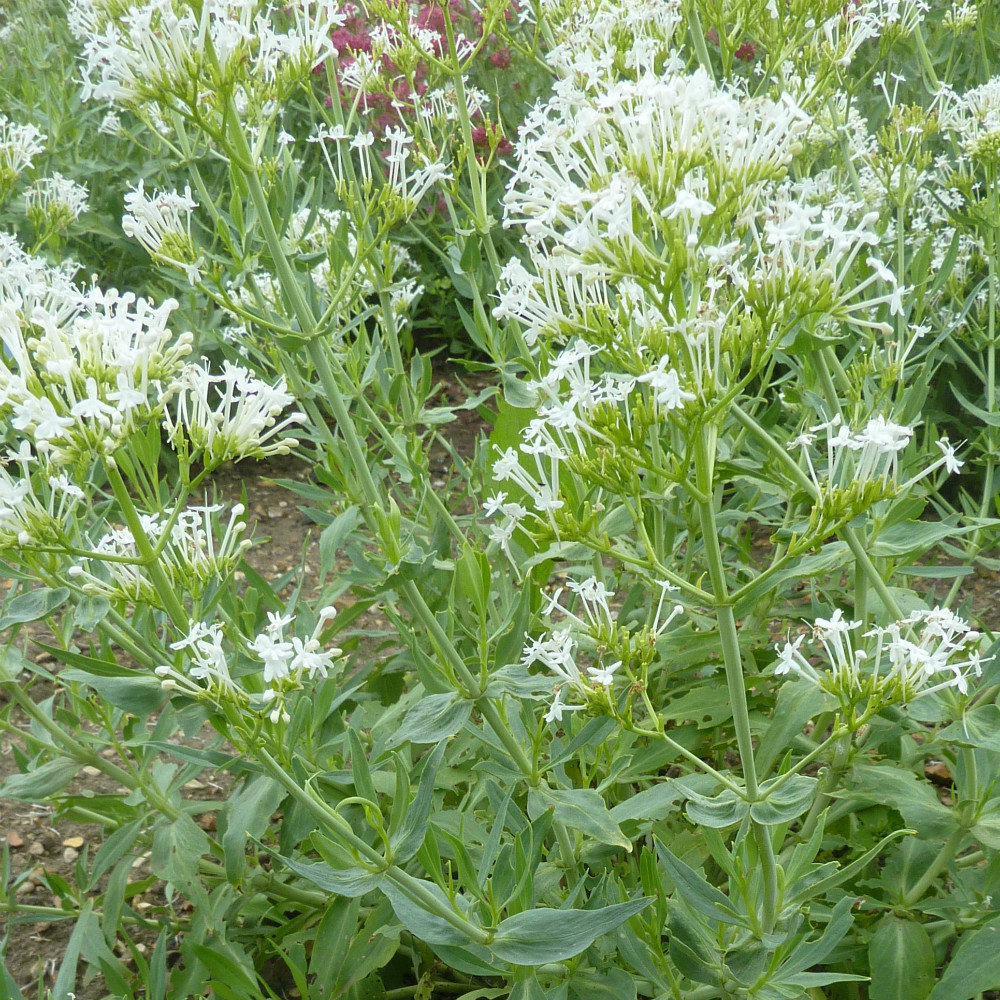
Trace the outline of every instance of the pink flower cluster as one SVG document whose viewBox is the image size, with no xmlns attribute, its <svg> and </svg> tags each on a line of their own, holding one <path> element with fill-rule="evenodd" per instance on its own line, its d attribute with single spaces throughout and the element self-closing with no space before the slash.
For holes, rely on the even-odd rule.
<svg viewBox="0 0 1000 1000">
<path fill-rule="evenodd" d="M 360 56 L 372 57 L 378 50 L 375 44 L 377 34 L 387 31 L 384 22 L 370 17 L 358 6 L 349 3 L 341 9 L 347 18 L 331 37 L 338 52 L 337 76 L 341 99 L 349 104 L 360 96 L 360 106 L 374 117 L 371 124 L 375 133 L 382 133 L 388 128 L 403 126 L 423 109 L 430 86 L 428 65 L 421 63 L 407 76 L 385 53 L 378 57 L 378 79 L 360 91 L 349 83 L 353 77 L 352 68 Z M 431 0 L 413 8 L 408 17 L 409 30 L 436 56 L 446 55 L 448 48 L 445 13 L 442 3 Z M 443 0 L 446 4 L 459 49 L 477 47 L 483 40 L 484 24 L 482 14 L 467 0 Z M 484 123 L 473 129 L 473 141 L 481 160 L 487 160 L 493 148 L 498 157 L 508 156 L 513 148 L 497 124 Z M 511 66 L 512 56 L 510 51 L 495 34 L 490 34 L 481 52 L 493 69 L 504 70 Z M 504 14 L 509 21 L 518 7 L 513 1 Z M 389 0 L 403 12 L 405 0 Z M 513 82 L 513 89 L 519 89 L 519 83 Z"/>
</svg>

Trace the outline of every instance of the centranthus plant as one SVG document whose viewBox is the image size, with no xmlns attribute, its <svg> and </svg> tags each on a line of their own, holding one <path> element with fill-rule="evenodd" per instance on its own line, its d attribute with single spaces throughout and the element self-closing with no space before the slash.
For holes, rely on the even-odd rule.
<svg viewBox="0 0 1000 1000">
<path fill-rule="evenodd" d="M 986 626 L 910 587 L 938 546 L 977 559 L 997 526 L 988 502 L 950 509 L 972 463 L 992 474 L 996 204 L 975 171 L 992 169 L 993 90 L 950 79 L 967 29 L 985 46 L 997 27 L 955 11 L 934 21 L 920 2 L 716 4 L 711 0 L 586 0 L 482 6 L 466 34 L 466 4 L 72 0 L 69 22 L 81 41 L 81 97 L 146 123 L 190 173 L 181 192 L 138 179 L 123 195 L 122 229 L 223 319 L 223 360 L 196 357 L 194 335 L 172 330 L 177 303 L 77 283 L 74 269 L 0 240 L 0 406 L 15 438 L 0 472 L 0 542 L 14 586 L 0 616 L 7 633 L 0 683 L 29 725 L 0 795 L 49 803 L 64 817 L 103 825 L 104 846 L 78 861 L 75 884 L 49 877 L 60 907 L 23 905 L 5 853 L 7 907 L 17 919 L 76 919 L 56 993 L 69 994 L 81 960 L 117 996 L 566 998 L 965 1000 L 997 985 L 999 672 Z M 247 505 L 213 497 L 211 476 L 225 464 L 295 453 L 311 462 L 312 482 L 287 481 L 321 531 L 316 586 L 303 563 L 289 594 L 249 567 Z M 488 414 L 492 426 L 473 456 L 457 453 L 445 429 L 461 408 L 436 405 L 432 368 L 404 336 L 421 308 L 417 243 L 447 264 L 463 323 L 498 385 L 462 405 Z M 966 346 L 973 313 L 988 399 L 974 445 L 955 445 L 924 409 L 933 373 Z M 506 150 L 477 61 L 501 50 L 532 60 L 551 82 Z M 195 824 L 184 786 L 209 768 L 232 776 L 212 829 Z M 12 151 L 1 184 L 16 184 L 41 136 L 2 119 Z M 35 698 L 33 644 L 61 662 L 52 697 Z M 88 798 L 69 784 L 83 766 L 99 769 L 120 791 Z M 436 483 L 427 456 L 438 445 L 456 459 L 450 483 Z M 158 878 L 164 904 L 144 911 L 133 900 Z M 924 776 L 930 759 L 947 764 L 947 796 Z M 496 158 L 510 153 L 503 202 L 494 201 Z M 886 74 L 914 66 L 907 105 Z M 138 852 L 149 852 L 150 882 L 131 875 Z M 217 735 L 207 748 L 184 741 L 206 725 Z M 136 959 L 133 973 L 111 949 L 119 939 Z M 948 218 L 950 239 L 926 230 Z"/>
</svg>

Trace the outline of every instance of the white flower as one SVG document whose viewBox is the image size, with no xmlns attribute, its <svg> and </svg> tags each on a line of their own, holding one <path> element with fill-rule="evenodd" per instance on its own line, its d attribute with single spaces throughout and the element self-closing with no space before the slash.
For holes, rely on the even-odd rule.
<svg viewBox="0 0 1000 1000">
<path fill-rule="evenodd" d="M 282 680 L 292 672 L 292 661 L 295 654 L 295 649 L 292 643 L 276 637 L 268 631 L 259 635 L 252 641 L 248 643 L 248 647 L 263 661 L 264 666 L 263 677 L 266 684 Z"/>
<path fill-rule="evenodd" d="M 545 722 L 562 721 L 564 712 L 580 710 L 585 706 L 579 705 L 568 705 L 564 703 L 562 699 L 564 689 L 560 688 L 556 692 L 549 709 L 543 717 Z"/>
<path fill-rule="evenodd" d="M 862 622 L 846 620 L 839 608 L 828 620 L 816 619 L 812 633 L 822 647 L 822 663 L 814 666 L 800 650 L 805 638 L 801 635 L 781 648 L 774 671 L 776 675 L 794 673 L 836 696 L 843 703 L 857 705 L 864 702 L 877 706 L 908 702 L 949 687 L 967 694 L 969 677 L 981 675 L 980 633 L 947 609 L 937 608 L 929 611 L 916 611 L 904 619 L 857 635 Z"/>
<path fill-rule="evenodd" d="M 191 196 L 190 186 L 186 186 L 183 196 L 176 191 L 159 191 L 148 197 L 144 190 L 144 182 L 140 179 L 137 187 L 126 194 L 124 201 L 127 212 L 122 219 L 122 229 L 125 235 L 137 239 L 153 258 L 182 270 L 191 284 L 196 283 L 199 275 L 200 258 L 191 235 L 191 216 L 198 205 Z"/>
<path fill-rule="evenodd" d="M 164 422 L 171 443 L 182 452 L 186 449 L 201 453 L 205 462 L 216 466 L 224 462 L 289 453 L 299 443 L 296 439 L 282 436 L 288 427 L 305 419 L 305 414 L 294 412 L 279 421 L 278 417 L 295 399 L 288 391 L 283 376 L 274 386 L 258 378 L 245 368 L 226 361 L 220 374 L 212 375 L 207 363 L 188 366 L 171 388 L 176 394 L 173 411 L 166 411 Z"/>
<path fill-rule="evenodd" d="M 32 161 L 43 149 L 47 137 L 33 125 L 19 125 L 0 113 L 0 194 L 10 188 L 31 165 Z"/>
<path fill-rule="evenodd" d="M 52 176 L 39 179 L 28 190 L 25 195 L 26 209 L 29 218 L 38 229 L 48 226 L 57 229 L 64 229 L 86 211 L 89 205 L 87 188 L 56 172 Z"/>
<path fill-rule="evenodd" d="M 965 463 L 957 458 L 955 448 L 951 446 L 947 437 L 937 440 L 936 445 L 942 453 L 945 467 L 948 473 L 953 474 L 958 474 Z"/>
<path fill-rule="evenodd" d="M 188 113 L 191 102 L 212 102 L 237 86 L 271 96 L 278 81 L 304 77 L 321 61 L 336 53 L 330 35 L 343 20 L 343 16 L 329 0 L 303 0 L 280 9 L 249 0 L 208 0 L 194 8 L 167 0 L 148 0 L 127 5 L 111 5 L 99 0 L 72 0 L 69 18 L 71 29 L 82 39 L 83 99 L 109 100 L 142 109 L 146 103 L 158 101 L 175 110 Z M 278 30 L 271 17 L 283 19 L 288 29 Z"/>
<path fill-rule="evenodd" d="M 609 689 L 613 683 L 615 671 L 623 664 L 620 660 L 606 666 L 596 667 L 588 667 L 587 672 L 595 684 L 601 685 Z"/>
<path fill-rule="evenodd" d="M 655 399 L 658 405 L 669 411 L 682 406 L 685 402 L 694 400 L 696 396 L 692 393 L 681 388 L 679 375 L 675 369 L 667 369 L 670 360 L 665 354 L 657 364 L 655 368 L 637 377 L 637 381 L 650 384 L 655 393 Z"/>
</svg>

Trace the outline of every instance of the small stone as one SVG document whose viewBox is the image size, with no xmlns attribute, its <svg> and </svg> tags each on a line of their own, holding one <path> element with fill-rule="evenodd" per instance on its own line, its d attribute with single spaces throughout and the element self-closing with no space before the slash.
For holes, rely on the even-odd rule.
<svg viewBox="0 0 1000 1000">
<path fill-rule="evenodd" d="M 93 777 L 97 777 L 101 775 L 100 769 L 91 765 L 87 765 L 82 768 L 82 773 L 88 776 Z"/>
<path fill-rule="evenodd" d="M 196 791 L 204 790 L 207 786 L 207 785 L 196 779 L 192 779 L 183 786 L 185 790 Z"/>
<path fill-rule="evenodd" d="M 7 836 L 7 842 L 10 847 L 15 849 L 24 846 L 24 840 L 17 831 L 11 830 Z"/>
<path fill-rule="evenodd" d="M 71 847 L 64 848 L 62 855 L 63 861 L 66 863 L 71 863 L 75 861 L 79 858 L 79 851 Z"/>
<path fill-rule="evenodd" d="M 30 881 L 26 881 L 17 887 L 15 891 L 15 896 L 18 900 L 31 894 L 35 891 L 35 887 L 34 883 Z"/>
<path fill-rule="evenodd" d="M 28 846 L 28 853 L 36 857 L 42 857 L 46 853 L 45 848 L 41 841 L 35 840 Z"/>
<path fill-rule="evenodd" d="M 62 845 L 68 848 L 79 849 L 83 847 L 84 843 L 84 838 L 79 836 L 74 836 L 63 840 Z"/>
</svg>

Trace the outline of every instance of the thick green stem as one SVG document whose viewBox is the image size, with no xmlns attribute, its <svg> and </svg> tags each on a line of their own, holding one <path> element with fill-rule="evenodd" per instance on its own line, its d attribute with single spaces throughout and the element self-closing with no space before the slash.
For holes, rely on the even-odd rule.
<svg viewBox="0 0 1000 1000">
<path fill-rule="evenodd" d="M 745 798 L 751 805 L 759 799 L 759 792 L 737 624 L 730 600 L 716 522 L 714 500 L 698 502 L 698 508 L 703 544 L 711 582 L 737 743 L 746 789 Z M 753 828 L 763 874 L 764 896 L 761 923 L 766 934 L 773 930 L 777 915 L 778 886 L 776 865 L 769 829 L 755 822 Z M 698 490 L 706 497 L 713 497 L 714 490 L 715 427 L 705 427 L 695 446 L 696 482 Z"/>
</svg>

